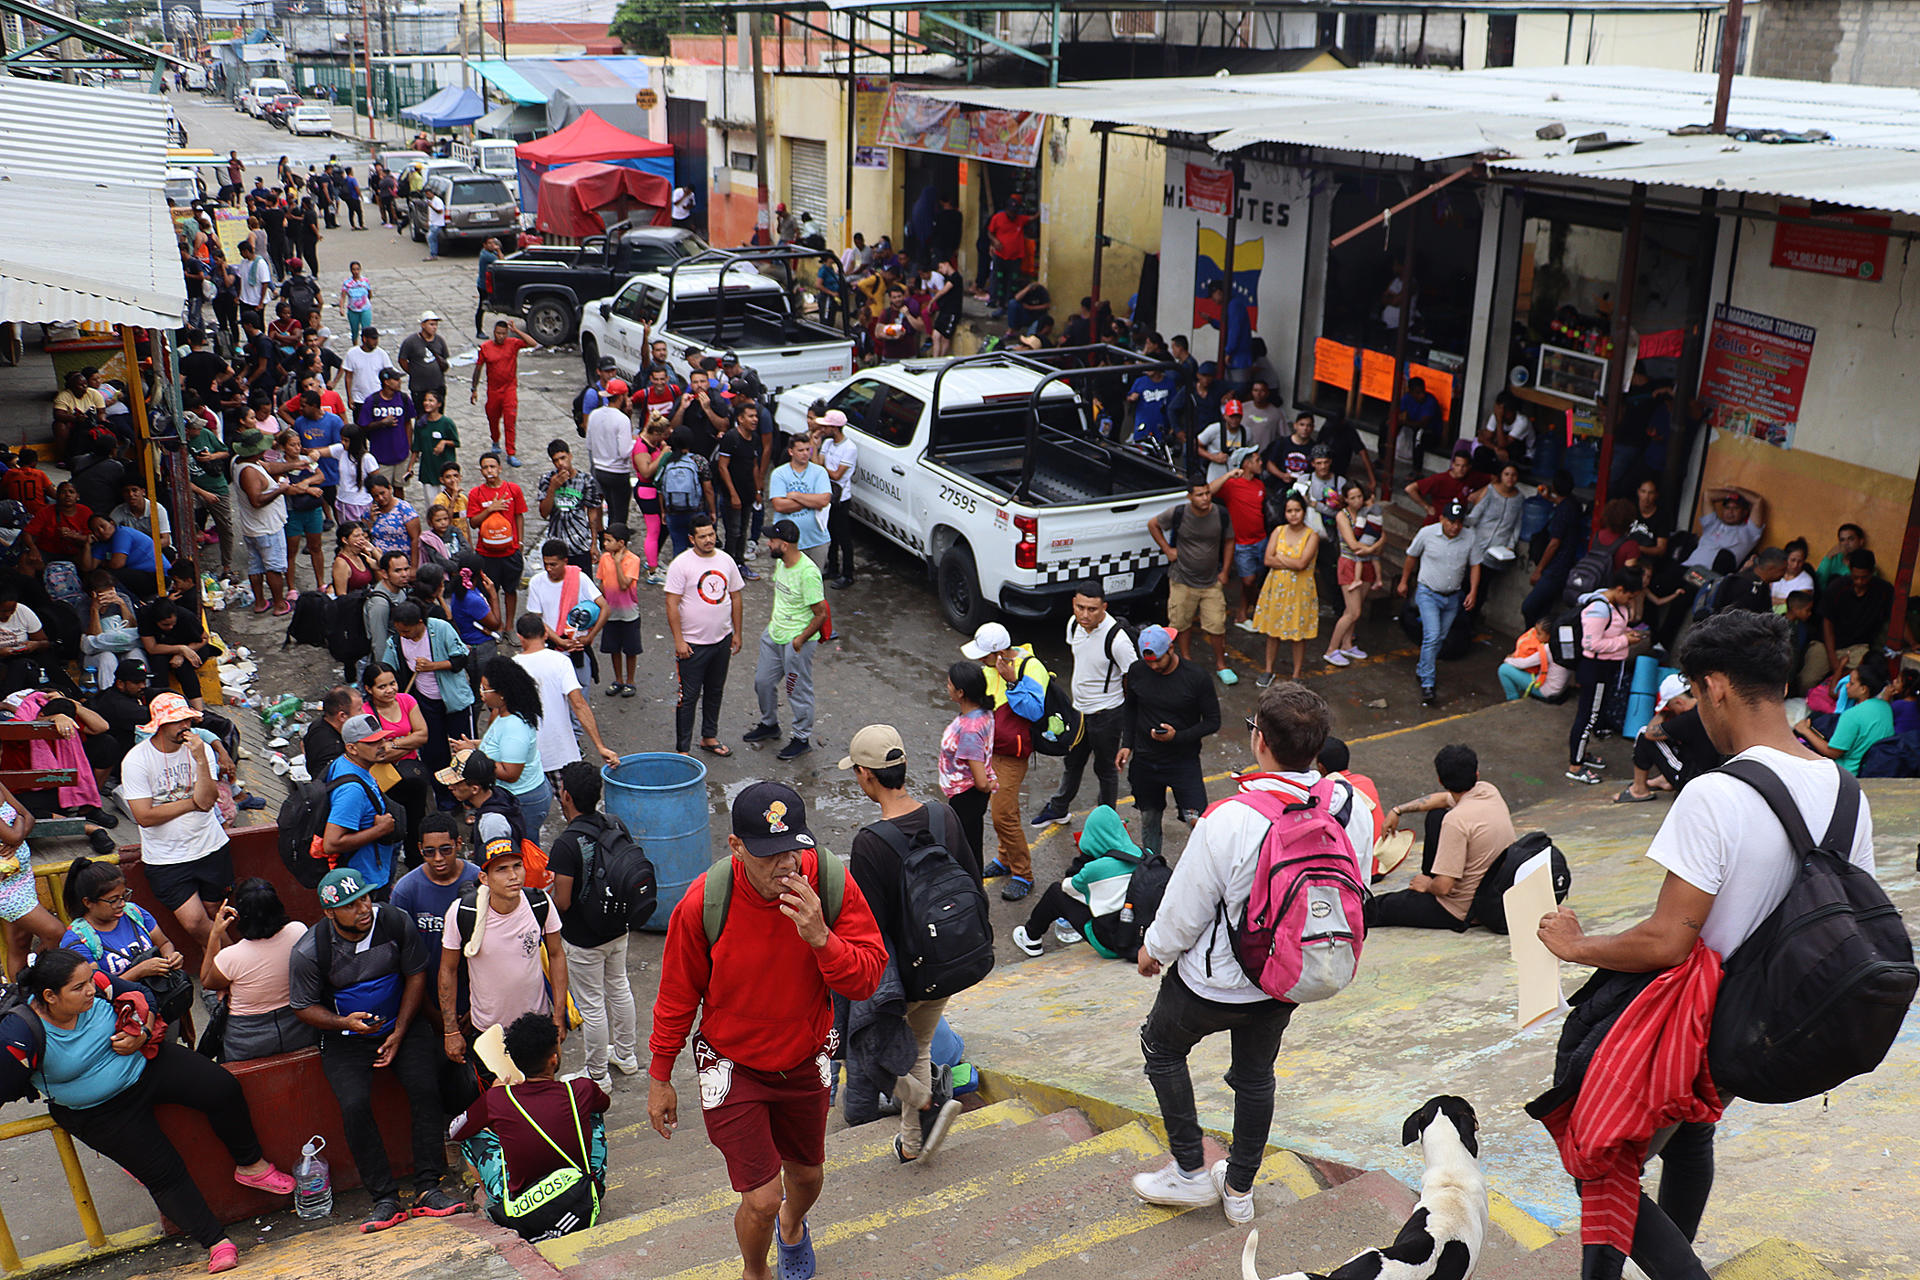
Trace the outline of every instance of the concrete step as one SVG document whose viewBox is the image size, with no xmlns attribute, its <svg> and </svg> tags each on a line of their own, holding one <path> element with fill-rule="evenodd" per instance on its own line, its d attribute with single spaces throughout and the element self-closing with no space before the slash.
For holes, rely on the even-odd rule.
<svg viewBox="0 0 1920 1280">
<path fill-rule="evenodd" d="M 1476 1272 L 1476 1280 L 1562 1280 L 1580 1275 L 1582 1252 L 1578 1231 L 1575 1230 L 1536 1250 L 1504 1258 L 1485 1261 Z"/>
<path fill-rule="evenodd" d="M 1088 1220 L 1059 1240 L 997 1260 L 967 1274 L 970 1280 L 980 1280 L 984 1276 L 1016 1276 L 1043 1266 L 1047 1280 L 1107 1280 L 1142 1267 L 1161 1265 L 1218 1236 L 1228 1234 L 1243 1239 L 1244 1230 L 1227 1223 L 1221 1210 L 1213 1206 L 1187 1211 L 1171 1211 L 1147 1206 L 1129 1197 L 1115 1219 Z M 1311 1169 L 1291 1152 L 1274 1152 L 1263 1163 L 1252 1190 L 1257 1214 L 1274 1213 L 1301 1198 L 1319 1193 L 1322 1187 Z M 1220 1154 L 1209 1141 L 1209 1158 L 1218 1158 Z M 1164 1163 L 1156 1159 L 1148 1167 Z"/>
<path fill-rule="evenodd" d="M 695 1149 L 690 1153 L 675 1151 L 652 1134 L 645 1122 L 609 1130 L 608 1202 L 601 1221 L 608 1222 L 615 1216 L 651 1210 L 725 1186 L 724 1163 L 707 1139 L 696 1116 L 690 1129 L 685 1124 L 671 1146 L 686 1144 Z M 1040 1119 L 1039 1112 L 1023 1101 L 1011 1100 L 980 1108 L 956 1118 L 948 1142 L 959 1146 L 972 1140 L 973 1135 L 1016 1127 Z M 829 1131 L 826 1148 L 830 1163 L 857 1151 L 861 1160 L 891 1155 L 890 1141 L 895 1129 L 876 1125 Z"/>
<path fill-rule="evenodd" d="M 1283 1275 L 1297 1270 L 1326 1272 L 1366 1248 L 1391 1242 L 1416 1201 L 1413 1193 L 1387 1174 L 1372 1172 L 1299 1200 L 1269 1208 L 1262 1206 L 1253 1224 L 1261 1232 L 1256 1269 L 1262 1276 Z M 1238 1273 L 1248 1228 L 1229 1227 L 1177 1254 L 1151 1259 L 1122 1275 L 1121 1280 L 1217 1280 Z"/>
<path fill-rule="evenodd" d="M 894 1125 L 886 1121 L 829 1135 L 825 1193 L 811 1220 L 820 1225 L 901 1200 L 900 1178 L 912 1177 L 916 1195 L 923 1189 L 941 1190 L 968 1179 L 1003 1176 L 1022 1162 L 1043 1158 L 1095 1136 L 1093 1128 L 1075 1111 L 1041 1118 L 1025 1103 L 1012 1102 L 982 1108 L 957 1118 L 938 1158 L 903 1170 L 893 1154 Z M 616 1219 L 605 1216 L 595 1228 L 542 1244 L 541 1251 L 553 1265 L 580 1277 L 629 1275 L 642 1257 L 646 1274 L 657 1276 L 733 1254 L 732 1212 L 737 1202 L 718 1154 L 708 1147 L 710 1162 L 704 1170 L 679 1172 L 640 1192 L 650 1201 L 672 1189 L 682 1193 L 669 1201 Z"/>
<path fill-rule="evenodd" d="M 920 1181 L 899 1178 L 899 1170 L 868 1169 L 840 1181 L 811 1216 L 813 1237 L 823 1272 L 853 1272 L 896 1280 L 935 1280 L 939 1277 L 1000 1274 L 976 1271 L 982 1262 L 1011 1247 L 1056 1239 L 1084 1221 L 1109 1217 L 1118 1209 L 1128 1175 L 1162 1157 L 1159 1145 L 1143 1125 L 1131 1123 L 1000 1169 L 959 1167 L 964 1178 L 920 1193 Z M 669 1272 L 665 1265 L 651 1274 L 678 1280 L 733 1280 L 741 1267 L 729 1232 L 710 1240 L 701 1265 Z M 1076 1112 L 1043 1120 L 1089 1132 Z M 940 1178 L 939 1163 L 919 1173 Z"/>
<path fill-rule="evenodd" d="M 1715 1280 L 1837 1280 L 1835 1273 L 1802 1248 L 1784 1240 L 1772 1239 L 1761 1242 L 1714 1268 L 1711 1273 Z"/>
</svg>

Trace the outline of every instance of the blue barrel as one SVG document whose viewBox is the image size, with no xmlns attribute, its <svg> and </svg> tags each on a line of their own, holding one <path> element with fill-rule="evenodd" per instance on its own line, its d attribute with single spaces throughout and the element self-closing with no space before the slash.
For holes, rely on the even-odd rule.
<svg viewBox="0 0 1920 1280">
<path fill-rule="evenodd" d="M 1639 733 L 1652 720 L 1659 688 L 1666 676 L 1675 673 L 1675 668 L 1660 667 L 1657 661 L 1648 655 L 1635 658 L 1623 727 L 1623 737 L 1630 739 Z"/>
<path fill-rule="evenodd" d="M 707 768 L 699 761 L 677 753 L 647 752 L 624 756 L 617 765 L 603 767 L 605 812 L 621 820 L 652 862 L 658 879 L 659 902 L 646 927 L 649 931 L 664 932 L 672 910 L 694 880 L 707 870 L 714 858 L 709 827 L 709 803 L 706 788 Z"/>
</svg>

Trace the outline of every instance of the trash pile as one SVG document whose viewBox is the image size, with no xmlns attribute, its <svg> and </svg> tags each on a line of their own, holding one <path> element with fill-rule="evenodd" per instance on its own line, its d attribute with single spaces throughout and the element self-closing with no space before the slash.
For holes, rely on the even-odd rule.
<svg viewBox="0 0 1920 1280">
<path fill-rule="evenodd" d="M 224 699 L 230 706 L 254 709 L 260 716 L 263 727 L 270 736 L 267 745 L 269 766 L 276 775 L 298 782 L 311 781 L 302 755 L 289 759 L 283 751 L 302 735 L 313 714 L 321 709 L 320 701 L 304 701 L 296 695 L 282 695 L 276 699 L 253 688 L 252 683 L 258 671 L 250 648 L 240 646 L 223 655 L 218 665 Z"/>
</svg>

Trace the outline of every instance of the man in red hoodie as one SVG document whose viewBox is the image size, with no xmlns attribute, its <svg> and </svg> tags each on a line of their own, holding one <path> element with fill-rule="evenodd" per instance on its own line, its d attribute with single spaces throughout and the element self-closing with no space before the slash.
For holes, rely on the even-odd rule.
<svg viewBox="0 0 1920 1280">
<path fill-rule="evenodd" d="M 703 1012 L 693 1051 L 708 1136 L 726 1159 L 731 1186 L 742 1196 L 734 1224 L 744 1261 L 744 1280 L 772 1280 L 766 1254 L 777 1224 L 781 1280 L 806 1280 L 816 1269 L 806 1214 L 821 1194 L 834 1032 L 830 991 L 860 1002 L 876 991 L 888 954 L 867 901 L 834 854 L 818 848 L 806 825 L 804 804 L 791 787 L 763 781 L 745 788 L 732 804 L 731 856 L 692 884 L 670 917 L 650 1042 L 649 1122 L 669 1140 L 677 1124 L 677 1096 L 670 1075 L 699 1009 Z M 723 905 L 710 912 L 705 905 L 709 888 Z"/>
</svg>

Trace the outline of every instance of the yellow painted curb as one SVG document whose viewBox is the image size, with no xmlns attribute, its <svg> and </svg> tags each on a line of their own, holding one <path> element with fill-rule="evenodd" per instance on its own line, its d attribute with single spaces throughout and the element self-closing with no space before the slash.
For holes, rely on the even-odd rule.
<svg viewBox="0 0 1920 1280">
<path fill-rule="evenodd" d="M 96 1248 L 82 1242 L 23 1258 L 21 1270 L 6 1273 L 8 1280 L 26 1280 L 31 1277 L 65 1270 L 79 1264 L 133 1251 L 167 1239 L 166 1232 L 155 1222 L 108 1235 L 104 1246 Z M 205 1266 L 202 1261 L 195 1266 Z"/>
<path fill-rule="evenodd" d="M 1498 1226 L 1523 1248 L 1531 1252 L 1551 1243 L 1558 1237 L 1553 1230 L 1521 1210 L 1502 1194 L 1496 1191 L 1489 1191 L 1489 1216 L 1492 1223 Z"/>
<path fill-rule="evenodd" d="M 1836 1280 L 1834 1273 L 1799 1246 L 1780 1239 L 1768 1239 L 1750 1248 L 1713 1270 L 1714 1280 Z"/>
</svg>

